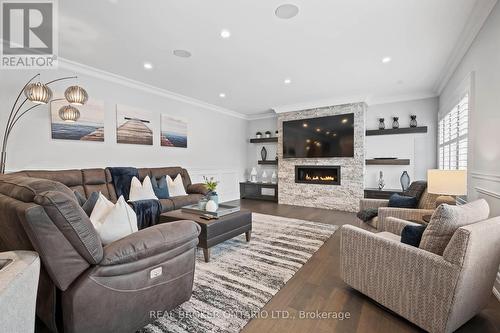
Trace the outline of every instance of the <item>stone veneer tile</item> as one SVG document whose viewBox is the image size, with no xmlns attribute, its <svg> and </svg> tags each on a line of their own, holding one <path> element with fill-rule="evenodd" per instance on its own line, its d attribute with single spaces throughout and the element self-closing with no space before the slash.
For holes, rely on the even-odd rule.
<svg viewBox="0 0 500 333">
<path fill-rule="evenodd" d="M 294 112 L 283 113 L 278 115 L 278 176 L 279 182 L 278 199 L 280 204 L 285 204 L 332 209 L 353 212 L 358 211 L 360 199 L 364 196 L 365 141 L 365 121 L 366 103 L 356 103 L 335 106 L 325 107 Z M 299 158 L 289 159 L 283 159 L 282 139 L 283 121 L 304 119 L 343 114 L 354 113 L 354 158 L 325 158 L 303 159 Z M 341 186 L 295 183 L 295 165 L 341 165 Z"/>
</svg>

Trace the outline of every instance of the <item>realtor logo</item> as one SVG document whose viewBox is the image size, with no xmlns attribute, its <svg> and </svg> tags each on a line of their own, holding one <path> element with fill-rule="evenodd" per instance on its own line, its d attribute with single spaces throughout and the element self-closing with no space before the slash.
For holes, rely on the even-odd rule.
<svg viewBox="0 0 500 333">
<path fill-rule="evenodd" d="M 1 15 L 2 19 L 1 68 L 25 69 L 42 68 L 55 68 L 57 65 L 57 44 L 55 2 L 51 1 L 22 2 L 18 1 L 1 1 L 1 7 L 2 11 Z"/>
</svg>

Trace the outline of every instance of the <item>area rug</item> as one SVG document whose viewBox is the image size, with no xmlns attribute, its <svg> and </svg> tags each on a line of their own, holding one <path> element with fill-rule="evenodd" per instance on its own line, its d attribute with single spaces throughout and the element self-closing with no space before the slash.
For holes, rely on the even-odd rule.
<svg viewBox="0 0 500 333">
<path fill-rule="evenodd" d="M 264 306 L 331 236 L 337 230 L 338 226 L 282 217 L 253 213 L 252 240 L 247 244 L 244 234 L 211 248 L 211 258 L 209 263 L 204 263 L 202 251 L 198 250 L 194 282 L 193 294 L 190 300 L 144 328 L 141 332 L 149 333 L 172 332 L 204 332 L 233 333 L 240 332 L 250 319 L 254 318 Z"/>
</svg>

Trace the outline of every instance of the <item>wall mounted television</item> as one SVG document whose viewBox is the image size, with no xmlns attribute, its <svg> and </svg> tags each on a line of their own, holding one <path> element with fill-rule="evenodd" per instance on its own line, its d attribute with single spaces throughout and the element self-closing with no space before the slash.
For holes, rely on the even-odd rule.
<svg viewBox="0 0 500 333">
<path fill-rule="evenodd" d="M 283 122 L 283 158 L 320 158 L 343 157 L 354 157 L 354 113 L 338 115 L 298 120 Z"/>
</svg>

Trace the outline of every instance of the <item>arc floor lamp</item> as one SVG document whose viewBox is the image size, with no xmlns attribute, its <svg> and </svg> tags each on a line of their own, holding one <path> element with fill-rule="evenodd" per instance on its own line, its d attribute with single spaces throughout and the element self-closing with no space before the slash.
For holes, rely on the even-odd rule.
<svg viewBox="0 0 500 333">
<path fill-rule="evenodd" d="M 0 159 L 0 173 L 5 174 L 6 156 L 6 152 L 8 140 L 13 128 L 25 114 L 41 105 L 49 103 L 50 101 L 65 100 L 70 104 L 61 107 L 58 113 L 61 119 L 68 122 L 76 122 L 80 116 L 80 111 L 73 105 L 82 106 L 88 101 L 88 94 L 82 87 L 75 85 L 71 86 L 66 89 L 64 94 L 65 98 L 57 99 L 52 100 L 53 94 L 49 86 L 55 82 L 71 79 L 76 79 L 78 76 L 62 77 L 45 83 L 39 82 L 31 82 L 41 74 L 37 74 L 30 79 L 23 87 L 19 93 L 13 105 L 8 118 L 5 129 L 2 144 L 2 149 Z M 35 104 L 22 111 L 22 109 L 28 100 Z M 24 100 L 18 105 L 23 92 L 25 96 Z"/>
</svg>

